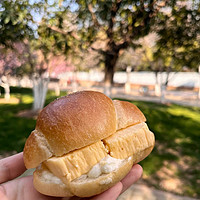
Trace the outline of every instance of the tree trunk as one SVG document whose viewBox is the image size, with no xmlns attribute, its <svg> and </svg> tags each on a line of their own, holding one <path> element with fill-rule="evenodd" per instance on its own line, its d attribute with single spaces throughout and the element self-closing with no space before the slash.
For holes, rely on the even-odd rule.
<svg viewBox="0 0 200 200">
<path fill-rule="evenodd" d="M 200 64 L 198 68 L 199 76 L 199 83 L 198 94 L 198 98 L 200 101 Z"/>
<path fill-rule="evenodd" d="M 44 106 L 45 101 L 46 97 L 46 94 L 48 89 L 49 77 L 48 78 L 40 77 L 33 77 L 33 93 L 34 97 L 33 110 L 36 111 L 41 110 Z"/>
<path fill-rule="evenodd" d="M 165 99 L 166 88 L 165 81 L 163 84 L 163 77 L 164 73 L 162 71 L 161 76 L 161 84 L 160 82 L 161 86 L 161 94 L 160 99 L 161 103 L 165 103 L 166 102 Z"/>
<path fill-rule="evenodd" d="M 166 99 L 166 94 L 167 88 L 169 81 L 169 76 L 171 71 L 171 67 L 168 67 L 166 73 L 166 78 L 163 84 L 163 78 L 164 74 L 162 71 L 162 78 L 161 85 L 162 83 L 161 88 L 161 103 L 165 103 L 166 101 L 165 97 Z"/>
<path fill-rule="evenodd" d="M 132 67 L 131 66 L 127 66 L 126 71 L 127 79 L 125 85 L 125 92 L 128 94 L 130 94 L 131 90 L 131 84 L 130 79 Z"/>
<path fill-rule="evenodd" d="M 164 83 L 166 87 L 167 87 L 170 80 L 170 74 L 172 70 L 172 68 L 170 67 L 168 67 L 166 72 L 167 74 L 166 73 L 166 78 L 165 83 Z"/>
<path fill-rule="evenodd" d="M 119 52 L 112 52 L 112 54 L 108 53 L 106 53 L 105 58 L 105 76 L 104 80 L 105 84 L 104 91 L 105 94 L 110 97 L 111 95 L 111 89 L 114 82 L 113 80 L 114 76 L 115 68 L 119 54 Z"/>
<path fill-rule="evenodd" d="M 59 83 L 55 83 L 55 87 L 54 85 L 55 89 L 55 94 L 56 96 L 60 96 L 60 87 Z"/>
<path fill-rule="evenodd" d="M 72 92 L 77 92 L 78 90 L 77 76 L 77 72 L 75 71 L 73 72 L 72 85 Z"/>
<path fill-rule="evenodd" d="M 161 103 L 165 103 L 166 101 L 165 97 L 166 95 L 166 85 L 164 84 L 162 84 L 161 89 Z"/>
<path fill-rule="evenodd" d="M 10 100 L 10 87 L 8 82 L 8 78 L 5 76 L 4 75 L 1 79 L 1 84 L 0 85 L 4 88 L 5 92 L 4 98 L 7 100 Z"/>
<path fill-rule="evenodd" d="M 156 81 L 155 84 L 155 95 L 159 97 L 160 95 L 161 97 L 161 85 L 158 80 L 158 71 L 156 71 L 155 74 Z"/>
<path fill-rule="evenodd" d="M 10 87 L 8 83 L 7 84 L 6 83 L 4 87 L 5 91 L 5 98 L 6 100 L 10 100 Z"/>
</svg>

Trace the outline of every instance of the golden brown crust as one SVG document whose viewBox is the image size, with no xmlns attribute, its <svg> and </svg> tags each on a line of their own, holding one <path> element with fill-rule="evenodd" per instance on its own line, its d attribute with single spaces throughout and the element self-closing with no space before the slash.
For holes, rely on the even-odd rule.
<svg viewBox="0 0 200 200">
<path fill-rule="evenodd" d="M 62 155 L 79 148 L 89 145 L 98 141 L 112 134 L 116 131 L 116 115 L 114 107 L 112 101 L 106 96 L 99 92 L 84 91 L 80 92 L 74 93 L 54 101 L 44 108 L 39 115 L 37 120 L 36 129 L 43 133 L 50 145 L 53 150 L 55 155 L 58 156 Z"/>
<path fill-rule="evenodd" d="M 138 163 L 147 157 L 152 151 L 154 147 L 154 145 L 148 147 L 147 148 L 141 151 L 136 153 L 135 155 L 134 153 L 133 162 L 134 164 Z"/>
<path fill-rule="evenodd" d="M 30 135 L 25 144 L 23 156 L 24 162 L 27 169 L 29 168 L 33 168 L 37 166 L 43 161 L 47 159 L 52 156 L 52 153 L 48 144 L 45 138 L 41 133 L 36 130 L 34 130 Z"/>
<path fill-rule="evenodd" d="M 128 127 L 128 126 L 140 123 L 146 121 L 146 119 L 144 115 L 139 109 L 138 107 L 133 104 L 129 102 L 125 101 L 114 100 L 113 102 L 116 110 L 117 118 L 117 130 Z"/>
</svg>

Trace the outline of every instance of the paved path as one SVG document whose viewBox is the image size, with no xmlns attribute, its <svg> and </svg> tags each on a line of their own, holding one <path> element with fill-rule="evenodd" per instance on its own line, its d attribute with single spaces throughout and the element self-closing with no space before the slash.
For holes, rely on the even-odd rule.
<svg viewBox="0 0 200 200">
<path fill-rule="evenodd" d="M 165 98 L 163 103 L 174 103 L 179 105 L 188 106 L 193 106 L 200 107 L 200 100 L 198 99 L 197 98 L 197 92 L 189 91 L 166 91 L 166 93 Z M 120 98 L 132 100 L 155 102 L 160 103 L 161 101 L 160 97 L 154 96 L 152 91 L 147 95 L 141 95 L 138 90 L 131 90 L 131 93 L 125 93 L 125 91 L 123 87 L 113 87 L 111 97 L 114 98 Z M 102 92 L 104 92 L 104 87 L 100 86 L 93 86 L 89 88 L 85 87 L 78 87 L 77 90 L 94 90 Z M 68 87 L 64 90 L 71 91 L 72 91 L 72 87 Z"/>
<path fill-rule="evenodd" d="M 134 184 L 125 192 L 117 199 L 120 200 L 197 200 L 197 199 L 186 197 L 176 195 L 166 192 L 165 192 L 158 190 L 150 188 L 144 185 L 136 184 Z"/>
<path fill-rule="evenodd" d="M 112 98 L 121 98 L 130 100 L 141 101 L 145 101 L 159 103 L 161 102 L 160 98 L 152 96 L 138 96 L 126 94 L 114 94 L 113 93 Z M 164 103 L 172 103 L 184 106 L 193 106 L 200 107 L 200 99 L 199 101 L 195 100 L 183 100 L 177 99 L 173 98 L 175 99 L 166 99 L 165 98 Z"/>
</svg>

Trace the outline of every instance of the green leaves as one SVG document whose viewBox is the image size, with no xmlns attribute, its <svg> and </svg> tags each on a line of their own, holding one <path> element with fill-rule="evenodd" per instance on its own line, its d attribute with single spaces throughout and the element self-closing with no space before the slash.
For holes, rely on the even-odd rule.
<svg viewBox="0 0 200 200">
<path fill-rule="evenodd" d="M 10 19 L 10 17 L 8 16 L 4 19 L 4 23 L 7 24 L 9 23 Z"/>
<path fill-rule="evenodd" d="M 10 46 L 11 42 L 22 41 L 28 39 L 35 50 L 41 49 L 45 55 L 50 53 L 57 54 L 66 54 L 73 51 L 79 52 L 87 50 L 92 45 L 99 41 L 98 49 L 103 55 L 110 54 L 117 55 L 119 51 L 128 47 L 137 48 L 136 41 L 152 32 L 156 32 L 160 35 L 157 45 L 157 54 L 152 58 L 151 52 L 147 56 L 149 61 L 153 59 L 162 58 L 167 67 L 173 59 L 173 63 L 186 64 L 194 69 L 200 61 L 199 55 L 200 15 L 199 1 L 195 1 L 189 7 L 185 4 L 189 0 L 177 1 L 166 1 L 166 5 L 159 1 L 153 0 L 149 1 L 129 0 L 118 1 L 94 0 L 62 0 L 47 2 L 49 1 L 40 2 L 34 1 L 31 5 L 29 0 L 11 1 L 2 0 L 0 3 L 0 44 Z M 38 15 L 40 20 L 36 22 L 34 15 Z"/>
<path fill-rule="evenodd" d="M 7 46 L 11 46 L 12 41 L 19 41 L 25 38 L 33 37 L 33 31 L 31 25 L 30 27 L 30 22 L 34 23 L 33 17 L 30 12 L 34 7 L 36 5 L 29 5 L 26 0 L 18 1 L 10 1 L 2 0 L 0 3 L 0 44 L 6 45 Z"/>
<path fill-rule="evenodd" d="M 172 7 L 172 11 L 171 13 L 160 18 L 158 33 L 160 38 L 157 43 L 157 47 L 158 51 L 157 51 L 155 56 L 164 58 L 165 57 L 171 57 L 172 62 L 175 69 L 177 65 L 178 66 L 186 66 L 192 70 L 197 70 L 200 62 L 199 49 L 200 40 L 199 36 L 200 32 L 200 13 L 198 9 L 200 9 L 200 3 L 197 1 L 195 7 L 193 6 L 194 4 L 185 0 L 186 1 L 182 1 L 182 5 L 175 2 Z"/>
</svg>

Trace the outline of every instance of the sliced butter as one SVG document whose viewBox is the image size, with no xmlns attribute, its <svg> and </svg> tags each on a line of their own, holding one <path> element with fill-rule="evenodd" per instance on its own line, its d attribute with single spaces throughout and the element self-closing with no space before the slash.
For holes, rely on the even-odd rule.
<svg viewBox="0 0 200 200">
<path fill-rule="evenodd" d="M 55 175 L 59 177 L 66 183 L 75 179 L 85 173 L 86 173 L 96 164 L 103 158 L 107 155 L 107 151 L 105 147 L 101 141 L 98 142 L 93 144 L 89 146 L 79 149 L 67 154 L 67 155 L 60 157 L 53 157 L 44 162 L 44 163 L 50 170 Z"/>
<path fill-rule="evenodd" d="M 124 159 L 134 154 L 139 151 L 141 151 L 149 147 L 150 146 L 154 145 L 154 137 L 152 133 L 150 132 L 146 123 L 141 123 L 136 125 L 135 125 L 125 128 L 127 129 L 122 129 L 118 131 L 114 134 L 107 138 L 103 140 L 104 143 L 109 150 L 109 154 L 113 157 L 119 159 Z"/>
</svg>

